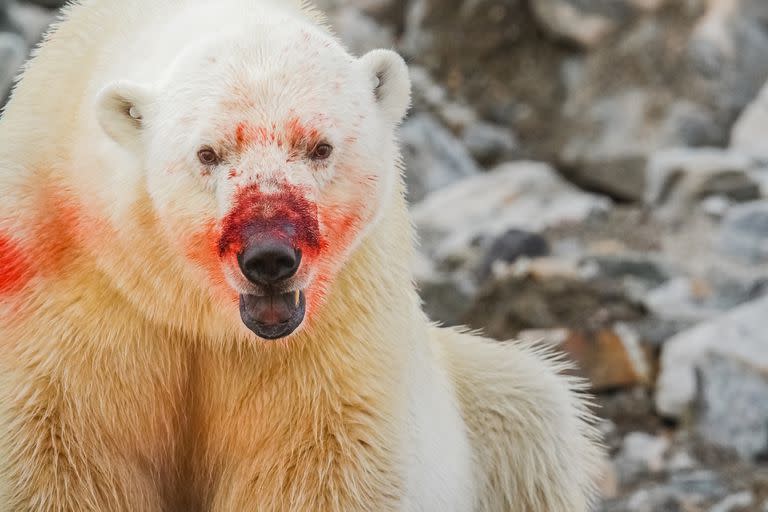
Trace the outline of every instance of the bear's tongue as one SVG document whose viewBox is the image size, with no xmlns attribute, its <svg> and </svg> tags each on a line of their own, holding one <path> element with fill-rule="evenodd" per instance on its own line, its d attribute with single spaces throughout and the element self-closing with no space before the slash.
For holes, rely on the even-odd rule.
<svg viewBox="0 0 768 512">
<path fill-rule="evenodd" d="M 282 294 L 272 294 L 263 296 L 245 295 L 240 295 L 240 309 L 241 317 L 245 325 L 258 336 L 267 339 L 275 339 L 284 337 L 292 333 L 301 323 L 304 317 L 305 305 L 304 293 L 300 291 L 294 291 Z"/>
</svg>

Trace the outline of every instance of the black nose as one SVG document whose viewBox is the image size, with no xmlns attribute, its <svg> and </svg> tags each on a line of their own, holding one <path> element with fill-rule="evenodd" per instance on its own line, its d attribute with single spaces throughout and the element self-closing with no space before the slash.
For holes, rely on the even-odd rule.
<svg viewBox="0 0 768 512">
<path fill-rule="evenodd" d="M 284 242 L 276 240 L 267 240 L 249 244 L 238 256 L 238 262 L 243 275 L 253 284 L 272 285 L 289 278 L 296 274 L 301 261 L 301 251 L 294 248 Z"/>
</svg>

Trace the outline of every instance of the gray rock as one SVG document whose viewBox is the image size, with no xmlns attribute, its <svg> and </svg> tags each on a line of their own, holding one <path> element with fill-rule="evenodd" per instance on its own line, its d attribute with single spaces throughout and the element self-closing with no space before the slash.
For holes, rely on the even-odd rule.
<svg viewBox="0 0 768 512">
<path fill-rule="evenodd" d="M 646 188 L 646 167 L 649 156 L 660 149 L 683 145 L 698 144 L 714 137 L 706 133 L 710 126 L 716 126 L 715 120 L 699 107 L 689 102 L 681 101 L 665 107 L 663 97 L 650 90 L 635 88 L 626 88 L 617 94 L 595 99 L 594 103 L 587 105 L 566 105 L 568 116 L 578 118 L 577 127 L 569 137 L 560 155 L 571 178 L 575 181 L 623 199 L 638 201 L 642 199 Z"/>
<path fill-rule="evenodd" d="M 533 12 L 539 24 L 552 35 L 586 48 L 595 46 L 607 35 L 617 28 L 620 18 L 625 18 L 628 14 L 628 4 L 624 2 L 587 2 L 576 0 L 532 0 L 530 4 Z"/>
<path fill-rule="evenodd" d="M 697 429 L 704 439 L 716 445 L 734 450 L 745 460 L 768 454 L 768 376 L 765 372 L 766 368 L 760 368 L 740 360 L 713 352 L 707 354 L 697 365 L 700 390 L 695 421 Z"/>
<path fill-rule="evenodd" d="M 29 3 L 35 4 L 40 6 L 53 9 L 54 8 L 59 8 L 66 4 L 68 0 L 25 0 Z"/>
<path fill-rule="evenodd" d="M 609 279 L 627 281 L 628 285 L 638 284 L 644 291 L 657 287 L 669 280 L 671 276 L 670 268 L 656 258 L 650 255 L 643 253 L 626 252 L 617 254 L 599 254 L 586 256 L 581 260 L 582 265 L 592 270 L 596 276 Z"/>
<path fill-rule="evenodd" d="M 629 3 L 635 8 L 641 11 L 654 11 L 665 5 L 667 2 L 667 0 L 629 0 Z"/>
<path fill-rule="evenodd" d="M 654 483 L 635 491 L 627 498 L 611 500 L 603 505 L 602 512 L 681 512 L 702 510 L 703 506 L 713 501 L 721 499 L 728 494 L 728 490 L 719 475 L 711 471 L 703 470 L 692 471 L 673 474 L 666 482 L 658 484 Z"/>
<path fill-rule="evenodd" d="M 465 145 L 474 158 L 483 166 L 488 167 L 497 164 L 503 160 L 508 160 L 513 158 L 518 148 L 518 143 L 511 131 L 500 126 L 484 122 L 476 122 L 468 125 L 462 134 L 462 139 Z"/>
<path fill-rule="evenodd" d="M 710 196 L 718 196 L 740 201 L 756 199 L 760 197 L 760 184 L 750 175 L 753 165 L 751 158 L 741 154 L 712 148 L 676 148 L 658 151 L 651 157 L 646 170 L 646 183 L 645 202 L 658 208 L 656 212 L 677 219 L 689 214 L 693 207 L 703 199 Z"/>
<path fill-rule="evenodd" d="M 737 258 L 742 261 L 750 263 L 768 262 L 768 201 L 755 201 L 731 207 L 726 214 L 721 227 L 719 244 L 722 251 Z"/>
<path fill-rule="evenodd" d="M 445 128 L 431 115 L 422 113 L 409 118 L 401 128 L 400 133 L 403 149 L 403 155 L 406 168 L 406 179 L 408 186 L 408 197 L 411 202 L 417 202 L 432 192 L 463 178 L 473 176 L 479 172 L 478 166 L 458 139 Z"/>
<path fill-rule="evenodd" d="M 22 34 L 23 32 L 22 28 L 14 17 L 12 11 L 16 8 L 16 4 L 11 2 L 11 0 L 0 0 L 0 32 L 9 32 L 18 34 Z"/>
<path fill-rule="evenodd" d="M 739 361 L 758 372 L 768 372 L 768 330 L 765 326 L 768 315 L 768 297 L 763 297 L 678 334 L 663 345 L 660 373 L 657 380 L 655 403 L 658 411 L 665 416 L 680 419 L 691 413 L 697 394 L 697 374 L 706 358 L 711 354 L 719 355 L 734 361 Z"/>
<path fill-rule="evenodd" d="M 711 196 L 701 201 L 701 208 L 704 213 L 715 220 L 721 220 L 732 205 L 732 201 L 725 197 L 721 196 Z"/>
<path fill-rule="evenodd" d="M 412 86 L 412 92 L 413 106 L 416 111 L 433 111 L 438 109 L 448 101 L 448 94 L 444 87 L 436 82 L 428 70 L 421 66 L 415 65 L 410 65 L 409 70 Z"/>
<path fill-rule="evenodd" d="M 543 329 L 566 327 L 582 330 L 597 330 L 611 326 L 617 322 L 637 320 L 645 315 L 644 307 L 627 294 L 621 283 L 603 279 L 593 279 L 582 275 L 576 266 L 557 260 L 542 258 L 534 260 L 520 260 L 505 272 L 496 275 L 483 285 L 466 318 L 468 326 L 481 328 L 491 336 L 500 339 L 508 339 L 527 329 Z"/>
<path fill-rule="evenodd" d="M 548 255 L 550 251 L 549 245 L 546 239 L 537 233 L 533 233 L 517 229 L 510 229 L 492 241 L 488 249 L 485 253 L 478 274 L 479 279 L 483 280 L 491 274 L 492 267 L 495 263 L 500 262 L 509 264 L 515 262 L 518 258 L 523 257 L 535 258 Z"/>
<path fill-rule="evenodd" d="M 460 272 L 446 272 L 434 270 L 428 273 L 421 273 L 416 275 L 417 286 L 423 303 L 423 308 L 429 319 L 446 326 L 453 326 L 461 324 L 476 295 L 476 285 L 468 274 Z"/>
<path fill-rule="evenodd" d="M 620 451 L 614 461 L 617 467 L 620 481 L 626 485 L 644 476 L 662 472 L 665 468 L 665 457 L 670 447 L 670 440 L 665 437 L 658 437 L 642 432 L 631 432 L 625 437 Z"/>
<path fill-rule="evenodd" d="M 22 37 L 16 34 L 8 32 L 2 32 L 0 35 L 0 102 L 1 104 L 10 90 L 15 78 L 27 56 L 27 46 Z"/>
<path fill-rule="evenodd" d="M 435 192 L 412 208 L 412 214 L 420 235 L 425 253 L 437 261 L 449 259 L 462 254 L 472 245 L 480 245 L 513 228 L 534 232 L 569 222 L 577 222 L 606 211 L 612 203 L 605 198 L 582 192 L 559 177 L 551 167 L 543 163 L 529 162 L 516 162 L 503 165 L 487 173 L 480 174 Z"/>
<path fill-rule="evenodd" d="M 713 272 L 705 277 L 693 278 L 680 276 L 672 279 L 647 293 L 643 300 L 647 307 L 659 319 L 690 324 L 706 321 L 742 304 L 753 300 L 764 294 L 766 286 L 764 278 L 756 277 L 752 281 Z"/>
<path fill-rule="evenodd" d="M 54 20 L 56 16 L 56 12 L 46 8 L 24 2 L 11 2 L 9 10 L 10 15 L 21 28 L 21 32 L 25 39 L 28 45 L 32 46 L 39 42 L 43 34 Z"/>
<path fill-rule="evenodd" d="M 759 95 L 742 113 L 736 122 L 731 133 L 731 149 L 746 154 L 763 162 L 768 162 L 768 145 L 766 141 L 768 137 L 768 84 L 765 84 Z"/>
<path fill-rule="evenodd" d="M 330 21 L 332 26 L 347 48 L 355 55 L 362 55 L 373 49 L 382 48 L 391 48 L 395 47 L 394 35 L 391 28 L 380 25 L 371 17 L 354 7 L 346 6 L 331 16 Z"/>
<path fill-rule="evenodd" d="M 768 167 L 761 163 L 760 167 L 756 168 L 751 172 L 751 176 L 756 182 L 760 184 L 761 194 L 762 197 L 768 197 Z"/>
<path fill-rule="evenodd" d="M 768 49 L 768 32 L 764 29 L 768 18 L 768 4 L 759 0 L 733 0 L 727 2 L 721 1 L 709 2 L 705 13 L 694 28 L 689 43 L 689 51 L 692 65 L 712 83 L 716 108 L 730 121 L 748 104 L 752 101 L 768 76 L 768 62 L 764 57 Z"/>
<path fill-rule="evenodd" d="M 741 510 L 747 507 L 751 507 L 754 503 L 755 497 L 750 491 L 743 491 L 738 493 L 733 494 L 726 497 L 709 509 L 709 512 L 732 512 L 737 510 Z"/>
</svg>

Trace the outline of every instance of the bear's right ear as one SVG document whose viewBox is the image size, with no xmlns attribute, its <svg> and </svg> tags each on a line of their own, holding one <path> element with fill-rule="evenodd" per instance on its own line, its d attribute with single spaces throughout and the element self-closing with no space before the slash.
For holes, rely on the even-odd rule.
<svg viewBox="0 0 768 512">
<path fill-rule="evenodd" d="M 137 149 L 147 107 L 151 103 L 153 96 L 149 88 L 132 82 L 124 81 L 119 81 L 106 86 L 99 94 L 97 98 L 97 117 L 102 128 L 108 135 L 118 143 L 131 149 Z"/>
</svg>

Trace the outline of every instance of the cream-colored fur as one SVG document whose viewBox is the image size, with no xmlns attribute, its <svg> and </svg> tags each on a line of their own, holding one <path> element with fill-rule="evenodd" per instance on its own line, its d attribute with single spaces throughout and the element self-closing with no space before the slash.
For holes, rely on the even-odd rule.
<svg viewBox="0 0 768 512">
<path fill-rule="evenodd" d="M 202 0 L 87 0 L 75 6 L 27 70 L 0 124 L 0 249 L 0 263 L 21 265 L 0 282 L 0 511 L 357 511 L 460 511 L 575 512 L 587 510 L 600 454 L 578 384 L 558 374 L 564 366 L 539 350 L 516 343 L 497 344 L 469 334 L 431 326 L 422 313 L 409 268 L 413 238 L 400 180 L 381 190 L 380 209 L 334 271 L 325 298 L 295 334 L 280 342 L 260 342 L 239 323 L 234 305 L 210 293 L 204 282 L 189 272 L 177 248 L 168 243 L 166 220 L 158 211 L 149 180 L 138 172 L 141 163 L 130 154 L 140 146 L 120 148 L 103 133 L 96 113 L 98 92 L 113 80 L 147 78 L 163 73 L 190 23 L 214 32 L 229 28 L 216 22 L 227 17 L 279 16 L 322 32 L 318 15 L 299 4 L 274 0 L 223 0 L 213 5 Z M 383 124 L 393 130 L 408 94 L 389 82 L 381 100 Z M 152 27 L 176 13 L 180 33 L 159 44 Z M 392 132 L 375 146 L 390 155 L 381 171 L 394 170 L 397 158 Z M 388 55 L 373 54 L 368 63 L 374 66 Z M 218 10 L 208 18 L 198 15 L 202 8 Z M 198 196 L 174 198 L 196 204 Z"/>
</svg>

